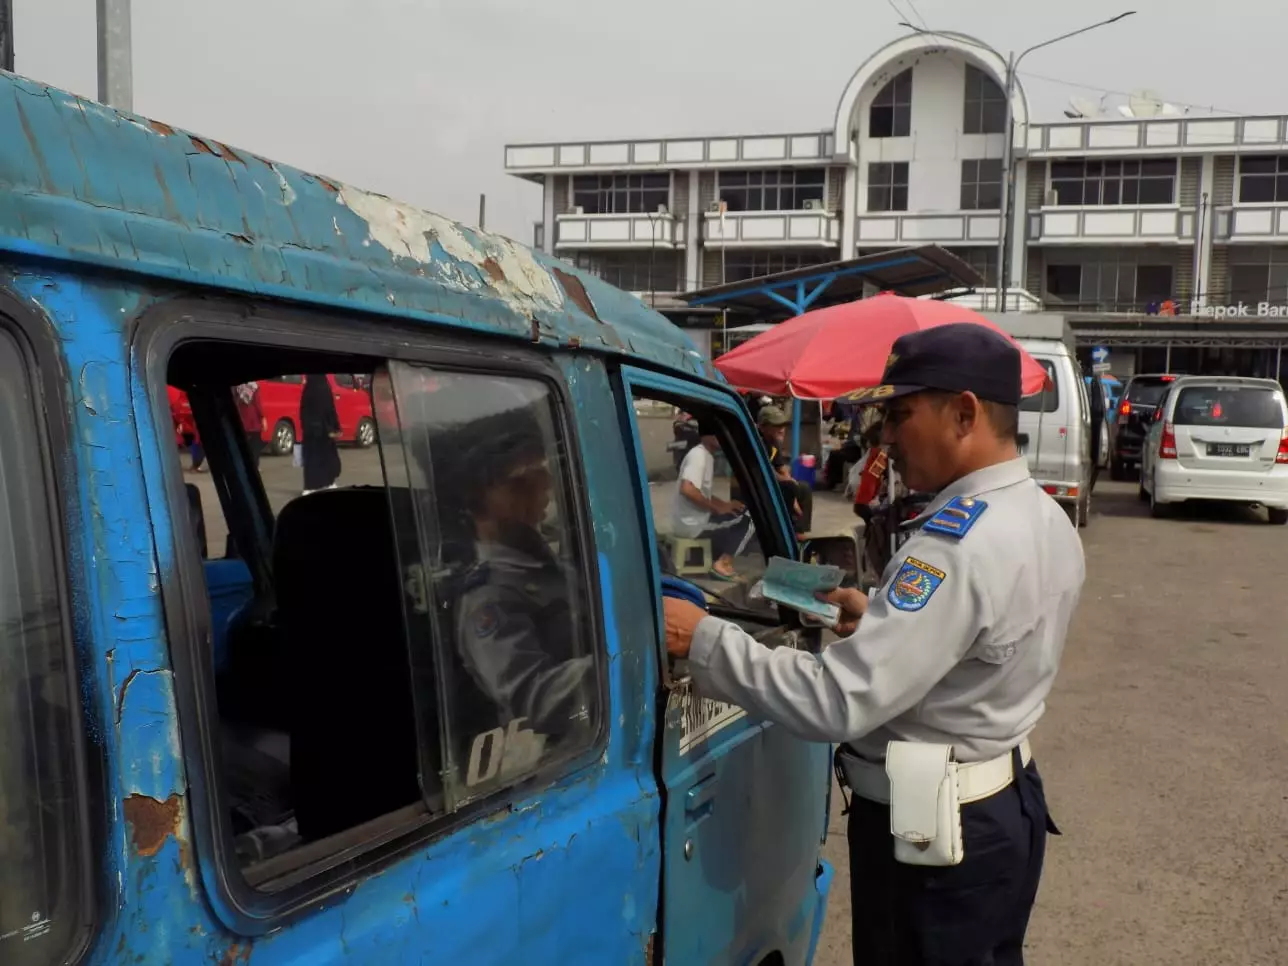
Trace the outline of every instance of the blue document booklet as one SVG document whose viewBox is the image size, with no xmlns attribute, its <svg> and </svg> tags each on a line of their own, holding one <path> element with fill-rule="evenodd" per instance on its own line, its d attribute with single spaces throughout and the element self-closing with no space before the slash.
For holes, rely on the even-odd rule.
<svg viewBox="0 0 1288 966">
<path fill-rule="evenodd" d="M 762 580 L 760 591 L 763 597 L 820 620 L 831 626 L 838 621 L 841 612 L 837 606 L 817 599 L 817 594 L 829 592 L 839 587 L 844 577 L 844 571 L 838 566 L 806 564 L 780 557 L 772 557 Z"/>
</svg>

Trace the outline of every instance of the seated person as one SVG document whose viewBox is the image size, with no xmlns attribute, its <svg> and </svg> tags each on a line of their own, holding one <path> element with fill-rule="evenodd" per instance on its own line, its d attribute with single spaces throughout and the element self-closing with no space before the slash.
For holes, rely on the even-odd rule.
<svg viewBox="0 0 1288 966">
<path fill-rule="evenodd" d="M 833 447 L 828 454 L 824 467 L 822 488 L 831 491 L 844 482 L 844 468 L 847 463 L 858 463 L 863 459 L 864 445 L 861 435 L 859 418 L 856 416 L 844 421 L 838 419 L 830 429 L 830 435 L 841 442 Z"/>
<path fill-rule="evenodd" d="M 797 534 L 808 533 L 812 524 L 812 489 L 806 484 L 795 480 L 791 474 L 791 458 L 783 448 L 785 440 L 789 418 L 782 408 L 775 406 L 765 406 L 760 412 L 757 420 L 759 432 L 786 502 L 794 517 Z"/>
<path fill-rule="evenodd" d="M 473 683 L 497 707 L 499 727 L 522 717 L 535 732 L 558 739 L 589 721 L 594 658 L 578 651 L 568 593 L 579 584 L 540 534 L 552 499 L 553 481 L 540 431 L 533 425 L 528 432 L 522 425 L 517 429 L 478 432 L 483 439 L 460 457 L 460 464 L 467 476 L 461 490 L 474 539 L 474 559 L 463 580 L 457 611 L 457 648 Z"/>
<path fill-rule="evenodd" d="M 742 503 L 713 496 L 715 454 L 720 449 L 713 425 L 705 420 L 699 420 L 700 445 L 692 448 L 681 463 L 673 512 L 672 533 L 677 537 L 711 540 L 713 561 L 711 575 L 721 580 L 732 580 L 737 577 L 733 558 L 743 551 L 751 535 L 751 519 Z"/>
</svg>

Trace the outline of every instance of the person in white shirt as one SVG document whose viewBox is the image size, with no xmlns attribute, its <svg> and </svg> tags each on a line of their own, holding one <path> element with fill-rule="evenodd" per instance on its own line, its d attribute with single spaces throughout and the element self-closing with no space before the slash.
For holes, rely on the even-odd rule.
<svg viewBox="0 0 1288 966">
<path fill-rule="evenodd" d="M 675 535 L 692 539 L 709 539 L 712 544 L 712 576 L 726 580 L 735 579 L 734 557 L 743 550 L 751 534 L 751 519 L 742 502 L 721 499 L 713 495 L 715 453 L 720 449 L 718 440 L 711 425 L 700 421 L 700 444 L 690 450 L 681 463 L 673 512 L 672 531 Z"/>
</svg>

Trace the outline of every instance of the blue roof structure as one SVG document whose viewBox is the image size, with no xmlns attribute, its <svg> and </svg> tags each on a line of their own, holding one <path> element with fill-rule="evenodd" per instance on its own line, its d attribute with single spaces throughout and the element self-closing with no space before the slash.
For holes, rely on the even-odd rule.
<svg viewBox="0 0 1288 966">
<path fill-rule="evenodd" d="M 623 354 L 714 378 L 714 371 L 685 334 L 639 300 L 567 264 L 503 237 L 468 228 L 446 218 L 65 92 L 0 71 L 0 250 L 16 256 L 70 261 L 235 292 L 467 327 L 488 334 Z"/>
</svg>

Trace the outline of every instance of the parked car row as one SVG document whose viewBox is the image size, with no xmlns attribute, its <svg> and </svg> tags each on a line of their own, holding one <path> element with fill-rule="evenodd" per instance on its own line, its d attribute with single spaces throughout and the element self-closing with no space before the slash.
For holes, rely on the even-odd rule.
<svg viewBox="0 0 1288 966">
<path fill-rule="evenodd" d="M 290 455 L 300 435 L 300 406 L 304 380 L 303 375 L 259 381 L 259 399 L 266 425 L 261 438 L 266 452 L 276 455 Z M 366 448 L 376 442 L 376 427 L 369 390 L 349 374 L 330 374 L 327 378 L 331 386 L 341 430 L 340 441 Z M 171 407 L 176 416 L 176 443 L 182 447 L 195 430 L 186 396 L 181 390 L 170 387 Z"/>
<path fill-rule="evenodd" d="M 1119 481 L 1129 479 L 1140 471 L 1142 445 L 1157 408 L 1178 376 L 1174 374 L 1144 374 L 1131 377 L 1119 401 L 1114 436 L 1114 450 L 1110 468 L 1112 479 Z"/>
</svg>

